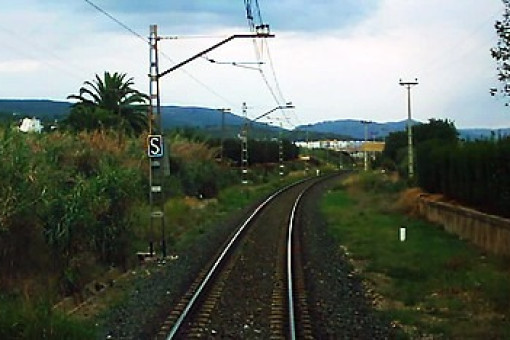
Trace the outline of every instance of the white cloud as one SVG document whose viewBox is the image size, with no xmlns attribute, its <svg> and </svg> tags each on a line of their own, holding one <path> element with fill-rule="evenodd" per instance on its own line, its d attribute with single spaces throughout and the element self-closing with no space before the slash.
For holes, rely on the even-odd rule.
<svg viewBox="0 0 510 340">
<path fill-rule="evenodd" d="M 397 80 L 418 78 L 420 84 L 413 89 L 413 117 L 423 120 L 434 117 L 453 119 L 459 127 L 487 126 L 494 127 L 509 126 L 510 121 L 502 102 L 488 96 L 488 89 L 496 85 L 496 65 L 488 51 L 496 42 L 493 24 L 501 12 L 501 0 L 388 0 L 364 2 L 350 1 L 317 1 L 316 10 L 299 0 L 288 0 L 277 3 L 260 1 L 264 16 L 275 30 L 276 38 L 269 40 L 271 54 L 285 99 L 294 102 L 300 123 L 352 118 L 379 121 L 392 121 L 406 119 L 406 93 Z M 148 90 L 148 45 L 85 3 L 68 3 L 64 6 L 21 0 L 3 8 L 0 18 L 0 91 L 3 97 L 31 97 L 61 99 L 77 91 L 84 81 L 105 70 L 125 72 L 135 78 L 137 89 Z M 225 65 L 213 65 L 202 58 L 161 79 L 162 103 L 216 107 L 229 106 L 238 114 L 243 100 L 250 105 L 249 115 L 254 116 L 276 105 L 258 71 Z M 143 36 L 148 36 L 149 24 L 158 23 L 161 36 L 188 33 L 212 35 L 226 35 L 246 30 L 242 4 L 223 12 L 197 2 L 179 3 L 188 16 L 180 16 L 179 27 L 168 25 L 168 8 L 163 1 L 147 6 L 147 11 L 133 14 L 138 3 L 132 2 L 123 5 L 124 11 L 117 11 L 118 2 L 106 1 L 98 3 Z M 160 42 L 161 51 L 175 61 L 180 61 L 218 42 L 220 37 Z M 210 53 L 209 57 L 222 61 L 255 61 L 252 40 L 235 40 Z M 172 65 L 165 56 L 161 56 L 161 71 Z M 264 68 L 266 76 L 273 86 L 271 69 L 267 63 Z M 223 25 L 219 19 L 222 13 L 229 18 Z M 199 79 L 200 84 L 189 77 L 183 70 Z M 16 75 L 11 70 L 24 71 Z M 153 16 L 157 8 L 159 16 Z"/>
<path fill-rule="evenodd" d="M 16 74 L 22 73 L 33 72 L 39 69 L 41 65 L 39 62 L 31 60 L 17 60 L 15 61 L 6 61 L 0 62 L 0 75 L 5 74 L 11 73 Z"/>
</svg>

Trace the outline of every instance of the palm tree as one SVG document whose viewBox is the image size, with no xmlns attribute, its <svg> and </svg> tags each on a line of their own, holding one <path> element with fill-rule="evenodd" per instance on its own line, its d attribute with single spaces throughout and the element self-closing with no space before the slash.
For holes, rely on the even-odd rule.
<svg viewBox="0 0 510 340">
<path fill-rule="evenodd" d="M 116 72 L 112 74 L 105 72 L 103 80 L 96 74 L 94 81 L 85 81 L 78 94 L 69 95 L 67 99 L 75 99 L 79 101 L 74 104 L 68 123 L 75 128 L 80 129 L 91 127 L 108 127 L 117 128 L 129 134 L 139 134 L 145 130 L 148 126 L 147 109 L 148 96 L 132 88 L 134 84 L 132 77 L 126 80 L 127 74 Z M 80 125 L 84 118 L 88 121 L 87 126 Z M 86 117 L 77 118 L 82 114 L 87 113 Z M 109 114 L 105 120 L 105 112 Z"/>
</svg>

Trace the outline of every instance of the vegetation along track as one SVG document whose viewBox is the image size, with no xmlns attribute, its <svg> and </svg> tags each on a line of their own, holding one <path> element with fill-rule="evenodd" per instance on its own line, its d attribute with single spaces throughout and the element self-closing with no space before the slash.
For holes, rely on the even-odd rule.
<svg viewBox="0 0 510 340">
<path fill-rule="evenodd" d="M 322 180 L 314 178 L 283 189 L 271 196 L 254 210 L 220 252 L 216 259 L 203 271 L 178 304 L 172 310 L 155 338 L 160 339 L 204 337 L 209 338 L 262 338 L 267 339 L 312 338 L 312 330 L 306 302 L 304 278 L 300 255 L 300 244 L 296 214 L 301 196 L 311 187 Z"/>
</svg>

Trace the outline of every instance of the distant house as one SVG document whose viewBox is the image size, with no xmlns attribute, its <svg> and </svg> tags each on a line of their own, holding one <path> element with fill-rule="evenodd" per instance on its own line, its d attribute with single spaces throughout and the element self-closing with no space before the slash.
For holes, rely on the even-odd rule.
<svg viewBox="0 0 510 340">
<path fill-rule="evenodd" d="M 35 118 L 24 118 L 22 121 L 20 127 L 19 125 L 19 130 L 23 132 L 34 132 L 41 133 L 43 128 L 43 125 L 42 125 L 40 120 L 34 117 Z"/>
</svg>

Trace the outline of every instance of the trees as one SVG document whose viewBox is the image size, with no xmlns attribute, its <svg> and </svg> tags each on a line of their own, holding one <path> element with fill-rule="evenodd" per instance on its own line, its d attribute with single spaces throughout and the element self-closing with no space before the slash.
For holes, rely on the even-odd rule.
<svg viewBox="0 0 510 340">
<path fill-rule="evenodd" d="M 495 59 L 498 65 L 497 69 L 498 71 L 498 80 L 502 83 L 502 87 L 499 91 L 495 88 L 492 88 L 490 92 L 493 97 L 498 92 L 502 93 L 505 96 L 510 96 L 510 0 L 502 0 L 505 7 L 502 20 L 497 20 L 494 26 L 499 37 L 496 47 L 492 48 L 491 51 L 492 58 Z M 508 102 L 504 105 L 508 106 Z"/>
<path fill-rule="evenodd" d="M 458 137 L 458 133 L 453 123 L 449 120 L 433 119 L 429 119 L 429 122 L 425 124 L 420 124 L 413 126 L 413 143 L 415 147 L 419 146 L 421 143 L 432 140 L 437 140 L 447 144 L 456 142 Z M 407 154 L 406 150 L 408 141 L 407 140 L 407 132 L 403 131 L 390 133 L 386 139 L 385 147 L 383 155 L 394 163 L 397 169 L 403 172 L 405 171 L 407 162 Z"/>
<path fill-rule="evenodd" d="M 510 203 L 510 138 L 494 141 L 479 141 L 459 143 L 445 143 L 439 140 L 430 140 L 418 146 L 417 159 L 418 165 L 417 170 L 419 185 L 429 192 L 443 194 L 449 198 L 486 212 L 502 216 L 509 217 L 508 207 Z"/>
<path fill-rule="evenodd" d="M 456 142 L 458 137 L 458 133 L 455 127 L 453 122 L 449 120 L 434 119 L 432 118 L 425 124 L 420 124 L 413 128 L 414 136 L 416 143 L 420 143 L 424 141 L 435 139 L 440 140 L 447 143 L 452 142 Z"/>
<path fill-rule="evenodd" d="M 148 127 L 147 106 L 148 96 L 136 90 L 132 86 L 134 85 L 133 78 L 126 79 L 127 75 L 123 73 L 113 73 L 105 72 L 102 80 L 97 73 L 94 81 L 85 81 L 78 94 L 70 95 L 66 98 L 78 100 L 78 102 L 74 104 L 70 114 L 66 121 L 66 125 L 75 130 L 95 130 L 103 128 L 110 128 L 117 129 L 130 135 L 138 135 Z"/>
<path fill-rule="evenodd" d="M 144 142 L 140 139 L 126 138 L 119 144 L 116 133 L 80 133 L 24 134 L 6 131 L 0 138 L 0 235 L 0 289 L 10 289 L 21 281 L 27 282 L 36 277 L 34 284 L 67 294 L 79 291 L 85 282 L 90 281 L 95 270 L 100 266 L 116 265 L 123 268 L 133 256 L 133 245 L 131 237 L 138 226 L 134 219 L 134 212 L 145 199 L 143 191 L 146 170 L 141 166 L 145 159 L 140 151 Z"/>
</svg>

